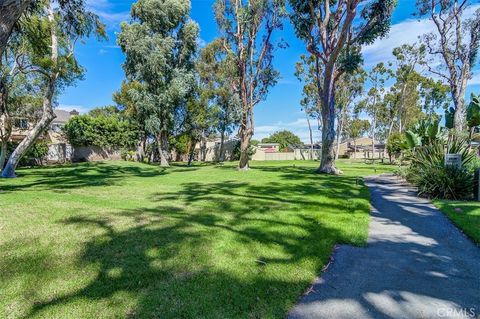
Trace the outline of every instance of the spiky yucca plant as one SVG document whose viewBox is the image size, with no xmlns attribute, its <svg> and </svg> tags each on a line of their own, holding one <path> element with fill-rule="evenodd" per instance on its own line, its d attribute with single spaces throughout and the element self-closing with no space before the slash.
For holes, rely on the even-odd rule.
<svg viewBox="0 0 480 319">
<path fill-rule="evenodd" d="M 429 144 L 423 146 L 419 146 L 409 155 L 411 164 L 406 178 L 417 187 L 420 195 L 432 198 L 438 198 L 458 200 L 471 197 L 473 189 L 473 172 L 468 168 L 470 163 L 474 160 L 475 154 L 469 149 L 469 139 L 461 136 L 451 136 L 448 140 L 442 139 L 431 140 Z M 445 166 L 445 154 L 460 154 L 462 157 L 462 164 L 460 168 Z"/>
</svg>

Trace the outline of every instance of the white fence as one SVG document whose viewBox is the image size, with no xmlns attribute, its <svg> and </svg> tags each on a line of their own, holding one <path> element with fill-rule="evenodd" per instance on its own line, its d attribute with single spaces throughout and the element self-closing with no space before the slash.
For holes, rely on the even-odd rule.
<svg viewBox="0 0 480 319">
<path fill-rule="evenodd" d="M 316 160 L 320 159 L 321 154 L 321 150 L 315 149 L 313 151 L 310 149 L 295 149 L 294 152 L 265 152 L 261 149 L 257 149 L 254 155 L 252 156 L 252 160 L 259 161 L 271 161 L 294 160 Z"/>
</svg>

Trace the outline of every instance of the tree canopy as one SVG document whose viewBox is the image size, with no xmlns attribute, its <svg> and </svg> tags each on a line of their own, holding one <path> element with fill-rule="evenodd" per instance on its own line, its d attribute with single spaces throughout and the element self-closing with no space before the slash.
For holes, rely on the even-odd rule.
<svg viewBox="0 0 480 319">
<path fill-rule="evenodd" d="M 281 130 L 283 131 L 278 131 L 274 133 L 270 136 L 262 139 L 261 143 L 277 143 L 281 145 L 279 147 L 281 151 L 286 151 L 290 149 L 292 149 L 299 146 L 303 146 L 303 143 L 299 137 L 290 131 L 286 130 Z"/>
</svg>

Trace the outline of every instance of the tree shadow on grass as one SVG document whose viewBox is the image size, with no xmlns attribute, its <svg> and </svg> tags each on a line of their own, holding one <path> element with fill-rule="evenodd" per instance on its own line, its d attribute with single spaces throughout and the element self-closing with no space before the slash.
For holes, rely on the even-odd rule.
<svg viewBox="0 0 480 319">
<path fill-rule="evenodd" d="M 144 164 L 118 165 L 118 163 L 100 162 L 94 163 L 86 163 L 63 166 L 38 168 L 26 170 L 20 170 L 18 179 L 0 179 L 0 187 L 1 193 L 30 190 L 50 190 L 59 191 L 78 188 L 87 187 L 110 186 L 120 182 L 130 177 L 142 177 L 146 178 L 164 175 L 170 173 L 167 169 Z M 176 169 L 175 172 L 180 172 L 184 169 Z"/>
<path fill-rule="evenodd" d="M 323 183 L 312 184 L 307 182 L 298 184 L 278 183 L 259 185 L 230 181 L 219 183 L 185 183 L 179 192 L 153 194 L 148 206 L 118 212 L 115 216 L 132 227 L 117 227 L 114 219 L 97 219 L 80 215 L 63 221 L 64 227 L 71 227 L 73 232 L 90 227 L 97 232 L 101 229 L 101 234 L 94 236 L 86 244 L 78 259 L 79 267 L 95 264 L 99 267 L 97 275 L 82 289 L 35 303 L 27 317 L 47 315 L 50 309 L 61 307 L 63 313 L 69 310 L 69 304 L 83 301 L 88 303 L 87 308 L 95 308 L 98 301 L 110 299 L 122 291 L 135 296 L 136 304 L 127 309 L 115 304 L 107 309 L 95 310 L 116 317 L 163 318 L 246 318 L 283 317 L 327 261 L 335 244 L 341 242 L 361 242 L 363 238 L 355 238 L 341 226 L 333 226 L 322 220 L 322 216 L 334 215 L 340 218 L 348 218 L 345 207 L 314 196 L 308 199 L 302 197 L 322 192 Z M 328 180 L 329 186 L 342 185 L 339 196 L 351 196 L 359 201 L 353 212 L 365 214 L 369 211 L 365 195 L 358 190 L 347 191 L 350 179 L 341 177 L 337 182 Z M 337 194 L 333 187 L 330 194 Z"/>
</svg>

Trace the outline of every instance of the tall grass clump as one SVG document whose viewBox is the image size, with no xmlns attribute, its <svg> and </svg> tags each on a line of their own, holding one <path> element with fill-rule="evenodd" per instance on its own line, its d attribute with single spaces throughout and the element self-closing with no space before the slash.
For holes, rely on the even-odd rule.
<svg viewBox="0 0 480 319">
<path fill-rule="evenodd" d="M 411 152 L 409 157 L 410 161 L 410 166 L 407 172 L 407 179 L 418 188 L 418 192 L 420 196 L 424 196 L 429 198 L 458 200 L 471 198 L 473 191 L 473 176 L 474 172 L 473 165 L 476 157 L 474 153 L 470 148 L 469 139 L 464 137 L 451 135 L 446 139 L 441 138 L 430 140 L 428 144 L 415 147 Z M 460 154 L 462 158 L 462 163 L 460 167 L 450 166 L 445 166 L 445 154 Z"/>
</svg>

